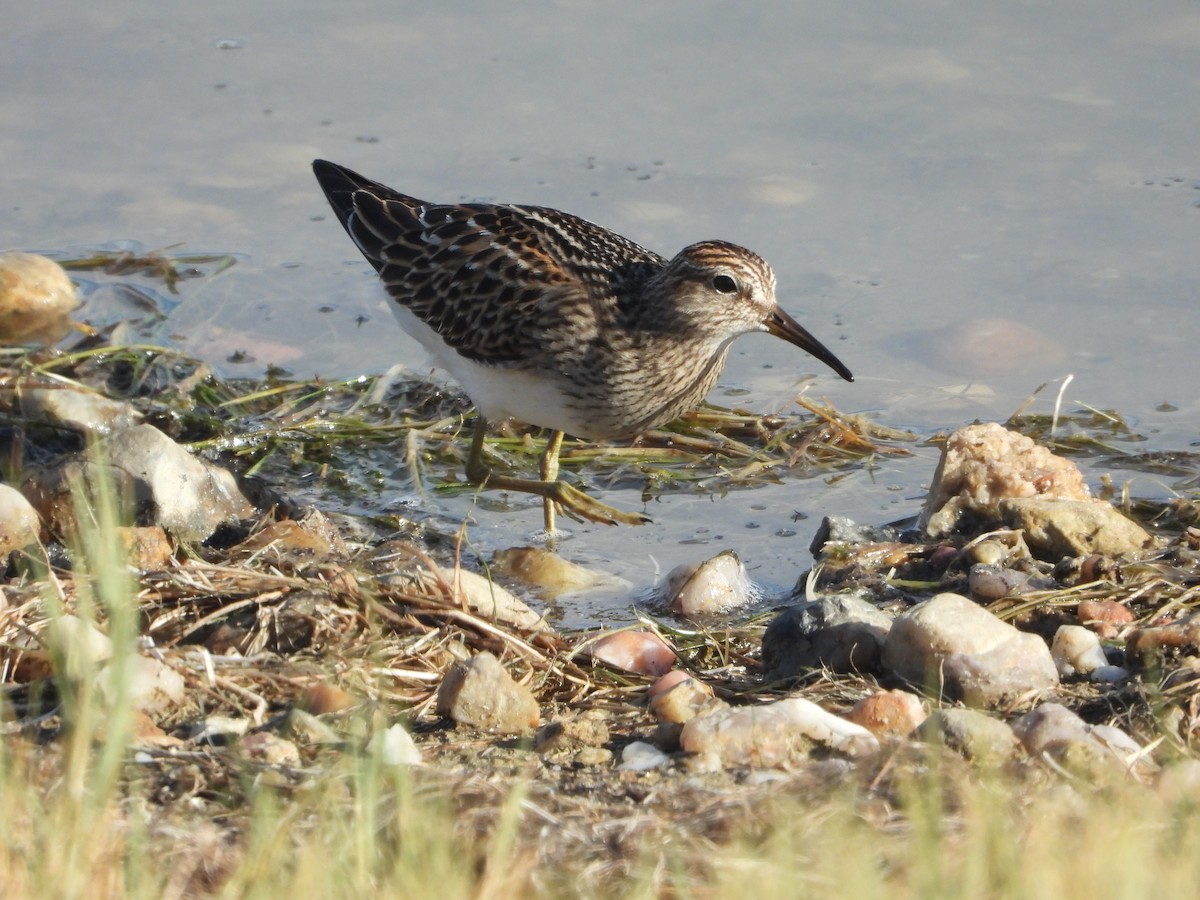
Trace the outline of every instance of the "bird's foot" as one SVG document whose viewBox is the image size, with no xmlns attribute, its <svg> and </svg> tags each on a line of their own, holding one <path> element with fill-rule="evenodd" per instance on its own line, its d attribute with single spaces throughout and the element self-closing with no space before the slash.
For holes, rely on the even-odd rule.
<svg viewBox="0 0 1200 900">
<path fill-rule="evenodd" d="M 554 533 L 553 506 L 573 518 L 611 525 L 641 525 L 651 523 L 651 518 L 645 514 L 624 512 L 597 500 L 563 481 L 557 481 L 537 483 L 546 486 L 545 501 L 547 505 L 546 522 L 548 532 Z"/>
<path fill-rule="evenodd" d="M 652 518 L 644 514 L 624 512 L 601 502 L 567 483 L 560 480 L 547 481 L 519 479 L 486 471 L 471 473 L 471 480 L 488 489 L 496 489 L 535 494 L 544 498 L 546 509 L 545 517 L 546 531 L 551 533 L 555 531 L 555 509 L 577 520 L 610 525 L 640 525 L 650 523 Z"/>
</svg>

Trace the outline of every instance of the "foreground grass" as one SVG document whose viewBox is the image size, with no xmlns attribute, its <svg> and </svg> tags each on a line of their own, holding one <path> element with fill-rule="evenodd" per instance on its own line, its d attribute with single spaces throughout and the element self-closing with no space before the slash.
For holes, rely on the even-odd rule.
<svg viewBox="0 0 1200 900">
<path fill-rule="evenodd" d="M 485 897 L 567 896 L 794 897 L 984 897 L 1079 898 L 1191 896 L 1200 876 L 1200 816 L 1193 802 L 1132 785 L 1080 790 L 1059 782 L 1024 796 L 1013 781 L 1001 776 L 946 782 L 940 774 L 907 785 L 907 803 L 897 808 L 861 789 L 846 787 L 820 797 L 776 799 L 726 844 L 705 847 L 695 844 L 648 846 L 633 872 L 613 879 L 567 867 L 549 871 L 537 865 L 536 833 L 547 824 L 528 800 L 524 781 L 510 783 L 490 816 L 490 829 L 464 834 L 443 794 L 421 789 L 421 774 L 365 758 L 314 779 L 301 793 L 285 795 L 262 783 L 249 786 L 247 807 L 229 811 L 238 824 L 187 821 L 186 812 L 154 813 L 133 779 L 116 788 L 88 782 L 77 796 L 54 764 L 7 749 L 0 783 L 0 894 L 7 897 Z M 69 766 L 72 752 L 99 753 L 64 749 L 57 762 Z"/>
</svg>

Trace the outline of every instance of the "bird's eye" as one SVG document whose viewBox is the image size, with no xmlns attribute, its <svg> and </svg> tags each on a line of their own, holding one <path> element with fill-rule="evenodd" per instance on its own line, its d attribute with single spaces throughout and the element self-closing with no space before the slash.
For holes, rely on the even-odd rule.
<svg viewBox="0 0 1200 900">
<path fill-rule="evenodd" d="M 735 293 L 738 289 L 738 284 L 734 278 L 726 274 L 719 274 L 714 276 L 711 283 L 713 288 L 717 291 L 724 294 L 730 294 Z"/>
</svg>

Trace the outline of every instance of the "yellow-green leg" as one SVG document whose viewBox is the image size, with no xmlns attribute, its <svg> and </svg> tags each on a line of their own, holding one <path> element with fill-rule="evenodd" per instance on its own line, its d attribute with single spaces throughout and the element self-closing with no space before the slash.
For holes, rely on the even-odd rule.
<svg viewBox="0 0 1200 900">
<path fill-rule="evenodd" d="M 540 467 L 541 478 L 544 483 L 557 482 L 559 467 L 559 455 L 564 436 L 563 432 L 555 430 L 551 435 L 541 458 Z M 556 530 L 556 502 L 548 497 L 544 497 L 544 522 L 546 534 L 553 535 Z"/>
<path fill-rule="evenodd" d="M 555 526 L 555 505 L 567 514 L 580 519 L 611 525 L 621 524 L 636 525 L 645 524 L 651 521 L 649 517 L 639 513 L 626 513 L 598 501 L 568 484 L 558 480 L 558 458 L 563 438 L 562 432 L 554 431 L 541 460 L 540 469 L 541 481 L 520 479 L 494 473 L 483 459 L 483 455 L 487 424 L 483 416 L 478 416 L 466 469 L 467 480 L 483 487 L 535 494 L 544 498 L 544 519 L 547 531 L 553 533 Z"/>
</svg>

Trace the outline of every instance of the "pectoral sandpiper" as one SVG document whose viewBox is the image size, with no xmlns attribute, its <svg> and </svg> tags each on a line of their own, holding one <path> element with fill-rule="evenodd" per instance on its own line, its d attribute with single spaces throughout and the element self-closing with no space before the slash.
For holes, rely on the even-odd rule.
<svg viewBox="0 0 1200 900">
<path fill-rule="evenodd" d="M 676 418 L 702 402 L 725 367 L 730 343 L 741 334 L 767 331 L 812 354 L 847 380 L 854 380 L 846 365 L 776 304 L 774 274 L 766 262 L 750 250 L 718 240 L 688 245 L 669 261 L 615 233 L 570 214 L 543 207 L 476 203 L 435 204 L 407 196 L 331 162 L 316 160 L 313 171 L 343 226 L 380 276 L 400 322 L 462 386 L 479 411 L 466 472 L 468 480 L 481 486 L 531 493 L 544 498 L 546 531 L 554 532 L 556 507 L 576 517 L 606 524 L 644 524 L 649 517 L 616 510 L 558 479 L 558 456 L 564 433 L 595 440 L 628 439 Z M 486 423 L 507 417 L 553 430 L 541 462 L 541 481 L 495 474 L 483 459 Z"/>
</svg>

